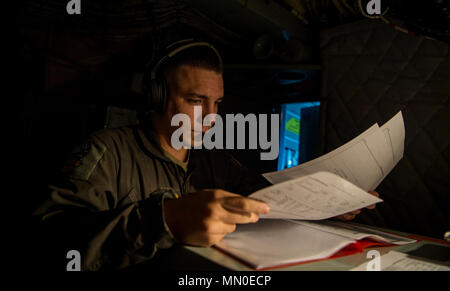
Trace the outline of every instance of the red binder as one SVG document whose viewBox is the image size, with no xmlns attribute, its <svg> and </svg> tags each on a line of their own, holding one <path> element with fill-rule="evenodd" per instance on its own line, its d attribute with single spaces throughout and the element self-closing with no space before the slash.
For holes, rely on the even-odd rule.
<svg viewBox="0 0 450 291">
<path fill-rule="evenodd" d="M 297 263 L 292 263 L 273 266 L 262 268 L 257 269 L 251 266 L 246 262 L 239 258 L 219 248 L 215 248 L 228 256 L 232 257 L 240 262 L 253 269 L 259 271 L 269 270 L 291 266 L 298 265 L 306 264 L 316 262 L 338 258 L 347 256 L 363 252 L 365 248 L 378 247 L 382 247 L 393 246 L 393 244 L 388 244 L 367 239 L 363 239 L 351 244 L 350 244 L 343 248 L 333 255 L 329 257 L 315 260 L 299 262 Z"/>
</svg>

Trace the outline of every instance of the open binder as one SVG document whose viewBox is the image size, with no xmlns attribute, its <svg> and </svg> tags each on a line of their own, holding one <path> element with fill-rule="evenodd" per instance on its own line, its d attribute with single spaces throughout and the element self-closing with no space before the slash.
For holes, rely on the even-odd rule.
<svg viewBox="0 0 450 291">
<path fill-rule="evenodd" d="M 361 252 L 366 248 L 376 246 L 403 245 L 416 242 L 416 240 L 384 232 L 353 224 L 326 220 L 314 223 L 301 221 L 264 219 L 255 224 L 239 225 L 236 231 L 214 246 L 256 270 L 262 270 L 327 259 L 341 257 Z"/>
</svg>

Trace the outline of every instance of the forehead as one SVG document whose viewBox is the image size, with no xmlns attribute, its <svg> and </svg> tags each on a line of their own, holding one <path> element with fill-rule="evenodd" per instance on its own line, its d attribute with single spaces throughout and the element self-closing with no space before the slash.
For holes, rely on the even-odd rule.
<svg viewBox="0 0 450 291">
<path fill-rule="evenodd" d="M 175 69 L 172 76 L 173 77 L 174 85 L 176 86 L 178 93 L 183 94 L 194 93 L 205 96 L 216 98 L 223 96 L 223 81 L 222 74 L 216 72 L 211 70 L 199 67 L 195 67 L 190 65 L 182 65 Z"/>
</svg>

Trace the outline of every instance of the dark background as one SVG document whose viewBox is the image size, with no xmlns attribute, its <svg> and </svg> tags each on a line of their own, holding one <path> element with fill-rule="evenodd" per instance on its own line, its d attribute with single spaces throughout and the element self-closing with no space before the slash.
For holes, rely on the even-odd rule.
<svg viewBox="0 0 450 291">
<path fill-rule="evenodd" d="M 365 19 L 358 9 L 358 1 L 336 1 L 342 5 L 337 5 L 331 1 L 308 1 L 301 18 L 297 17 L 291 12 L 300 1 L 239 0 L 219 1 L 198 0 L 170 1 L 81 0 L 81 15 L 67 15 L 66 8 L 67 1 L 26 1 L 20 7 L 18 16 L 19 32 L 18 46 L 20 78 L 19 94 L 20 104 L 19 120 L 22 151 L 20 166 L 22 175 L 27 177 L 24 188 L 27 209 L 31 212 L 45 196 L 47 184 L 58 171 L 72 147 L 93 132 L 104 127 L 108 106 L 139 109 L 143 97 L 130 91 L 132 73 L 141 70 L 157 46 L 181 37 L 195 37 L 209 41 L 218 48 L 225 62 L 225 100 L 219 113 L 276 113 L 280 103 L 303 101 L 321 101 L 321 62 L 318 37 L 320 30 Z M 425 34 L 444 42 L 449 42 L 448 10 L 445 1 L 385 1 L 383 5 L 389 6 L 387 14 L 403 21 L 406 27 L 416 34 Z M 242 163 L 260 173 L 276 170 L 276 161 L 260 161 L 258 150 L 232 151 Z M 300 70 L 308 76 L 307 80 L 296 86 L 281 86 L 273 75 L 294 68 Z M 396 225 L 396 229 L 442 238 L 442 228 L 417 229 L 407 225 Z M 264 36 L 274 44 L 274 51 L 264 56 L 254 52 L 255 41 Z M 322 130 L 318 155 L 327 152 L 326 133 Z"/>
</svg>

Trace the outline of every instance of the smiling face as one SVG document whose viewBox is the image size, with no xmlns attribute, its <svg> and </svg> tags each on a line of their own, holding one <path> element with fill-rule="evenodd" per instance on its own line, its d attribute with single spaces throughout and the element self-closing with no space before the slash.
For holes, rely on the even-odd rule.
<svg viewBox="0 0 450 291">
<path fill-rule="evenodd" d="M 203 124 L 201 118 L 211 113 L 217 114 L 219 102 L 222 102 L 224 92 L 222 74 L 208 69 L 190 65 L 181 65 L 170 73 L 166 75 L 167 84 L 169 89 L 167 105 L 167 109 L 165 113 L 154 118 L 154 126 L 165 139 L 169 141 L 172 134 L 177 128 L 171 126 L 172 117 L 176 114 L 181 113 L 185 114 L 190 117 L 191 125 L 191 144 L 194 145 L 194 136 L 203 134 L 212 127 L 210 126 L 202 126 L 202 132 L 194 132 L 194 123 Z M 194 106 L 201 106 L 202 110 L 202 115 L 198 120 L 194 120 Z"/>
</svg>

